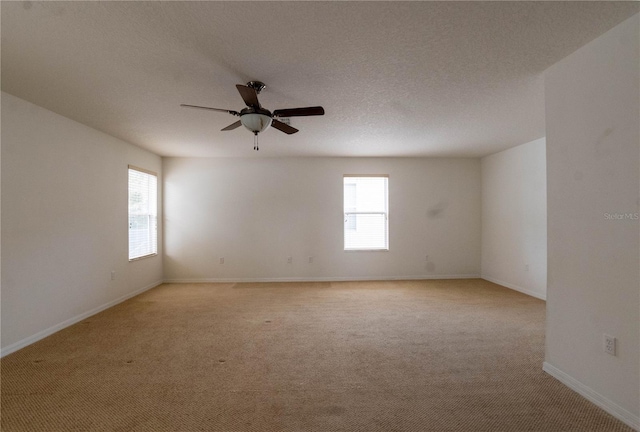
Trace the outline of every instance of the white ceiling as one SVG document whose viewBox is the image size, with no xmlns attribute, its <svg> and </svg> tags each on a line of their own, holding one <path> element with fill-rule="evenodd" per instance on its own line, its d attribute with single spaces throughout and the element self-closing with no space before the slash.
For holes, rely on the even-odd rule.
<svg viewBox="0 0 640 432">
<path fill-rule="evenodd" d="M 640 10 L 636 2 L 104 2 L 1 2 L 2 90 L 163 156 L 482 156 L 544 136 L 543 70 Z M 259 95 L 262 105 L 269 110 L 322 104 L 327 114 L 322 117 L 291 118 L 299 133 L 288 136 L 272 128 L 259 135 L 261 152 L 253 152 L 253 135 L 243 127 L 226 133 L 219 130 L 238 119 L 227 114 L 179 108 L 180 103 L 211 106 L 239 111 L 244 105 L 234 85 L 260 79 L 269 87 Z"/>
</svg>

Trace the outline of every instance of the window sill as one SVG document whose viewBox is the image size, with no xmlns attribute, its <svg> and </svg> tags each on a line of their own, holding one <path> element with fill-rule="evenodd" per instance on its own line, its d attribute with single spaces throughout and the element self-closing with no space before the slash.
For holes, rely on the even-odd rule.
<svg viewBox="0 0 640 432">
<path fill-rule="evenodd" d="M 129 258 L 129 262 L 138 261 L 147 258 L 149 258 L 154 257 L 159 255 L 156 253 L 152 253 L 154 254 L 150 254 L 134 258 L 130 259 Z"/>
</svg>

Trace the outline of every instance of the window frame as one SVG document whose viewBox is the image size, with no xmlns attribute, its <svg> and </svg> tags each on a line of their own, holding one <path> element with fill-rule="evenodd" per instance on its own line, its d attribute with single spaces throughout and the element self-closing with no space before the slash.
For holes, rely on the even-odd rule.
<svg viewBox="0 0 640 432">
<path fill-rule="evenodd" d="M 346 252 L 388 252 L 390 249 L 389 234 L 389 174 L 343 174 L 342 188 L 343 194 L 343 250 Z M 384 200 L 385 206 L 385 211 L 347 211 L 344 200 L 345 196 L 345 178 L 385 178 Z M 380 248 L 365 247 L 363 248 L 347 248 L 347 242 L 346 231 L 347 217 L 350 215 L 357 215 L 359 214 L 370 214 L 380 214 L 384 215 L 385 222 L 384 231 L 385 229 L 384 236 L 385 246 Z"/>
<path fill-rule="evenodd" d="M 159 200 L 158 179 L 158 175 L 156 172 L 132 165 L 128 165 L 127 176 L 127 182 L 128 188 L 127 217 L 128 227 L 127 231 L 128 245 L 128 258 L 129 262 L 137 261 L 143 259 L 156 256 L 158 255 L 158 210 Z M 131 222 L 132 212 L 130 199 L 131 197 L 131 171 L 135 171 L 155 178 L 155 197 L 152 198 L 155 202 L 155 213 L 149 212 L 145 213 L 149 219 L 149 232 L 152 236 L 151 247 L 152 252 L 132 257 L 131 254 Z M 156 223 L 151 229 L 152 222 Z M 154 229 L 156 233 L 151 234 Z"/>
</svg>

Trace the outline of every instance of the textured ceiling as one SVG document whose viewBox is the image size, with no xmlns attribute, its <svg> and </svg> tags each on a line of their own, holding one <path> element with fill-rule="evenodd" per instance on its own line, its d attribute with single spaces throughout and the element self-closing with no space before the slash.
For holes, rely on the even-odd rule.
<svg viewBox="0 0 640 432">
<path fill-rule="evenodd" d="M 543 70 L 640 10 L 637 2 L 1 2 L 2 90 L 102 131 L 165 156 L 482 156 L 544 136 Z M 260 96 L 261 104 L 269 110 L 322 104 L 327 114 L 322 117 L 292 118 L 292 124 L 301 132 L 288 136 L 272 128 L 259 135 L 261 152 L 253 152 L 253 135 L 243 127 L 226 133 L 219 130 L 238 119 L 227 114 L 179 108 L 180 103 L 211 106 L 239 111 L 244 105 L 234 86 L 259 79 L 269 86 Z"/>
</svg>

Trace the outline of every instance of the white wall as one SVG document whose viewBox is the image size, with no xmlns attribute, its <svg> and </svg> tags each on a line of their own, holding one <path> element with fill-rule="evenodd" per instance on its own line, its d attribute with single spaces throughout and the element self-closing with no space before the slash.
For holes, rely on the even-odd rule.
<svg viewBox="0 0 640 432">
<path fill-rule="evenodd" d="M 640 429 L 640 224 L 638 220 L 640 173 L 640 57 L 639 52 L 640 18 L 637 14 L 545 71 L 548 192 L 548 279 L 546 357 L 545 369 L 634 426 Z M 618 354 L 614 357 L 603 352 L 603 333 L 618 337 Z"/>
<path fill-rule="evenodd" d="M 2 355 L 6 354 L 53 332 L 92 312 L 162 281 L 162 250 L 159 256 L 128 263 L 127 200 L 127 165 L 132 164 L 161 173 L 161 159 L 155 155 L 8 94 L 2 92 L 2 147 L 1 170 L 2 180 L 1 309 Z M 116 270 L 116 279 L 112 281 L 109 274 Z"/>
<path fill-rule="evenodd" d="M 404 278 L 478 276 L 480 271 L 480 162 L 476 159 L 306 158 L 229 158 L 211 159 L 165 158 L 163 168 L 165 179 L 164 211 L 165 219 L 165 280 L 283 280 Z M 389 174 L 390 252 L 343 252 L 343 174 Z M 287 264 L 287 256 L 293 257 L 293 264 Z M 219 257 L 225 257 L 225 264 L 219 264 Z M 307 261 L 310 256 L 315 257 L 312 265 Z"/>
<path fill-rule="evenodd" d="M 547 229 L 546 158 L 545 139 L 544 138 L 485 157 L 481 159 L 482 178 L 482 229 L 481 274 L 483 278 L 542 299 L 546 299 L 547 277 Z"/>
</svg>

